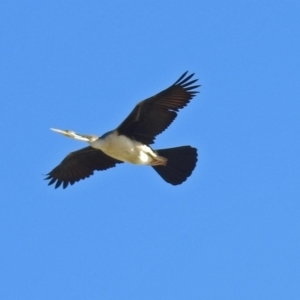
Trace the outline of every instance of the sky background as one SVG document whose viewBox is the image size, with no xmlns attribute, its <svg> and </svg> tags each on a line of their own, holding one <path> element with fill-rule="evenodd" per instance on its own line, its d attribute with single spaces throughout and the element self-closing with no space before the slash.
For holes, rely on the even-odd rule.
<svg viewBox="0 0 300 300">
<path fill-rule="evenodd" d="M 0 2 L 0 115 L 1 157 L 0 180 L 0 299 L 128 299 L 132 300 L 227 299 L 300 299 L 300 117 L 300 1 L 116 1 L 11 1 Z M 43 177 L 69 153 L 87 145 L 50 132 L 51 127 L 101 135 L 115 128 L 129 113 L 137 102 L 153 95 L 172 84 L 187 70 L 195 73 L 201 85 L 200 92 L 179 114 L 175 122 L 162 134 L 157 137 L 154 148 L 190 145 L 198 148 L 198 164 L 192 176 L 179 187 L 166 184 L 151 168 L 123 164 L 105 172 L 101 172 L 64 190 L 48 186 Z"/>
</svg>

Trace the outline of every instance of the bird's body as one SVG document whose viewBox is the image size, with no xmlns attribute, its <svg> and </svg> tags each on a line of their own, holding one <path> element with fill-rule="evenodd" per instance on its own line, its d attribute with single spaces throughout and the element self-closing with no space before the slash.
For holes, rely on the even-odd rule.
<svg viewBox="0 0 300 300">
<path fill-rule="evenodd" d="M 120 135 L 115 129 L 115 131 L 111 131 L 105 134 L 101 137 L 94 141 L 88 144 L 94 148 L 98 149 L 102 151 L 106 154 L 118 160 L 129 163 L 133 164 L 142 165 L 153 165 L 157 160 L 158 155 L 148 146 L 143 144 L 140 142 L 129 138 L 124 135 Z"/>
<path fill-rule="evenodd" d="M 105 170 L 123 162 L 139 165 L 145 165 L 152 166 L 157 173 L 166 181 L 172 185 L 176 185 L 180 184 L 190 176 L 197 162 L 197 150 L 190 146 L 183 146 L 174 148 L 154 150 L 148 145 L 154 143 L 155 137 L 167 128 L 172 122 L 176 118 L 178 110 L 184 107 L 194 96 L 198 92 L 194 90 L 199 85 L 191 86 L 198 80 L 190 80 L 194 74 L 185 77 L 187 71 L 170 87 L 154 96 L 138 103 L 126 119 L 114 130 L 108 132 L 99 137 L 95 135 L 85 135 L 76 133 L 68 130 L 52 129 L 54 131 L 62 134 L 68 137 L 87 142 L 89 146 L 71 153 L 55 168 L 49 173 L 46 179 L 50 180 L 49 184 L 55 183 L 56 188 L 63 184 L 64 188 L 82 179 L 89 177 L 96 170 Z"/>
</svg>

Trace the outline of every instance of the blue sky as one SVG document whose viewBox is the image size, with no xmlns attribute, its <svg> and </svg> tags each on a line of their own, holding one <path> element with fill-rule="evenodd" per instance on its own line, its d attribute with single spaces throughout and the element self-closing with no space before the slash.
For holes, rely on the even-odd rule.
<svg viewBox="0 0 300 300">
<path fill-rule="evenodd" d="M 300 36 L 300 1 L 57 1 L 48 1 L 2 1 L 0 5 L 0 62 L 1 136 L 0 267 L 0 299 L 206 299 L 300 299 L 300 163 L 299 152 Z M 157 137 L 154 149 L 188 144 L 198 148 L 199 160 L 193 175 L 182 185 L 175 187 L 167 184 L 150 168 L 122 164 L 108 171 L 101 172 L 64 190 L 47 186 L 43 177 L 71 151 L 84 147 L 84 143 L 65 138 L 50 131 L 51 127 L 101 135 L 119 125 L 137 102 L 151 96 L 172 84 L 186 70 L 195 73 L 201 85 L 200 92 L 165 132 Z"/>
</svg>

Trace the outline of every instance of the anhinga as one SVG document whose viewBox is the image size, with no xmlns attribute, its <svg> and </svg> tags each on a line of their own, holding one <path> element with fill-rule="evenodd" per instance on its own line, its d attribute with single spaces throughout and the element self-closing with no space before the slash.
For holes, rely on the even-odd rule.
<svg viewBox="0 0 300 300">
<path fill-rule="evenodd" d="M 152 97 L 138 103 L 126 119 L 115 129 L 104 134 L 100 137 L 93 135 L 88 135 L 78 134 L 73 131 L 67 130 L 51 129 L 68 137 L 87 142 L 89 146 L 73 152 L 66 156 L 64 160 L 47 175 L 46 180 L 50 180 L 49 185 L 54 184 L 56 189 L 62 184 L 64 188 L 90 176 L 95 171 L 105 170 L 113 167 L 120 163 L 125 162 L 140 165 L 145 165 L 152 166 L 157 173 L 167 182 L 173 185 L 178 185 L 185 181 L 191 174 L 196 165 L 197 159 L 197 149 L 190 146 L 184 146 L 166 149 L 154 150 L 148 145 L 154 143 L 155 137 L 166 129 L 176 117 L 179 110 L 188 104 L 198 91 L 194 90 L 200 85 L 193 85 L 198 79 L 191 79 L 194 74 L 187 75 L 186 71 L 173 85 Z"/>
</svg>

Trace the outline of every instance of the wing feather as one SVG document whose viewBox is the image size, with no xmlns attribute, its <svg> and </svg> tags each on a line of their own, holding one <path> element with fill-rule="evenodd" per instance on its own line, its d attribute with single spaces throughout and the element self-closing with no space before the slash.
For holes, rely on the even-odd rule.
<svg viewBox="0 0 300 300">
<path fill-rule="evenodd" d="M 50 180 L 48 185 L 55 184 L 55 188 L 58 188 L 62 184 L 65 189 L 69 184 L 72 185 L 80 180 L 87 178 L 93 174 L 97 170 L 105 170 L 113 167 L 117 164 L 122 162 L 111 157 L 107 155 L 100 150 L 88 146 L 82 149 L 72 152 L 64 158 L 62 162 L 50 172 L 46 176 L 45 180 Z"/>
<path fill-rule="evenodd" d="M 193 85 L 198 79 L 190 80 L 194 74 L 187 75 L 186 71 L 173 85 L 152 97 L 138 103 L 129 115 L 120 125 L 117 129 L 119 133 L 130 137 L 145 144 L 150 144 L 154 143 L 155 137 L 166 129 L 173 121 L 176 117 L 178 111 L 187 105 L 190 101 L 198 92 L 196 89 L 201 85 Z"/>
</svg>

